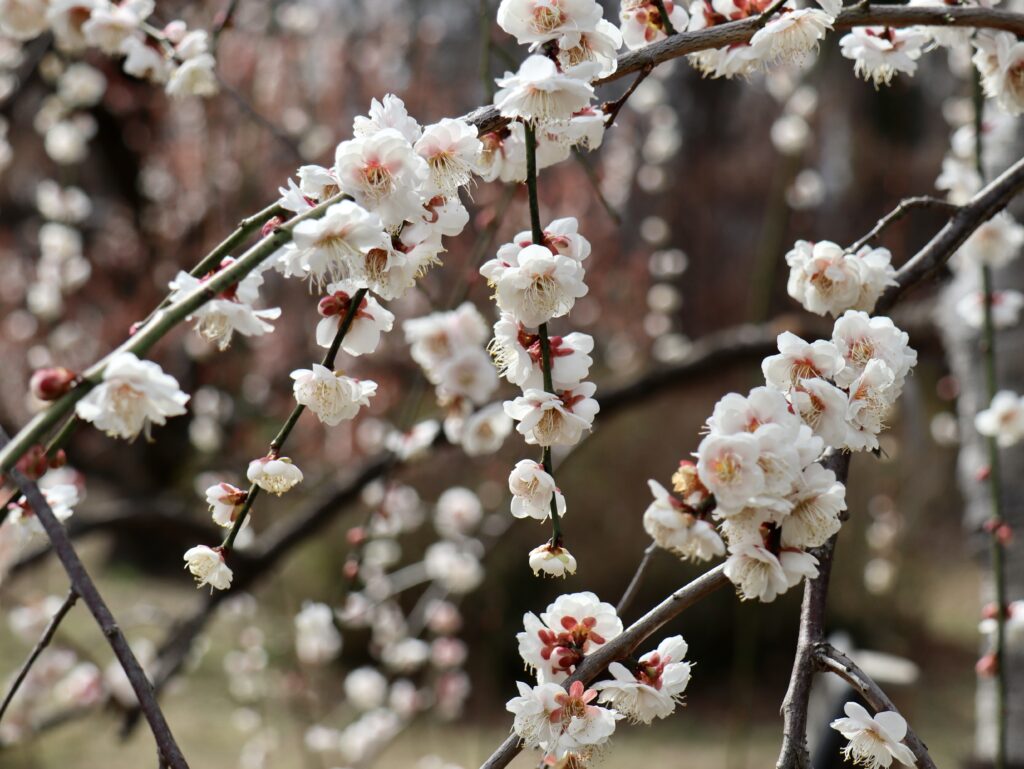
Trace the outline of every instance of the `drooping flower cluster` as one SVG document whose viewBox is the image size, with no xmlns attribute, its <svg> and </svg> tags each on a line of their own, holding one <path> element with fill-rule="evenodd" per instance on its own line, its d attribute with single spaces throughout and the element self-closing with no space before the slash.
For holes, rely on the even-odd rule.
<svg viewBox="0 0 1024 769">
<path fill-rule="evenodd" d="M 930 37 L 916 28 L 900 29 L 888 27 L 855 27 L 839 41 L 843 57 L 854 60 L 854 73 L 867 81 L 873 82 L 876 88 L 880 85 L 889 85 L 896 74 L 901 73 L 911 76 L 915 74 L 918 60 Z"/>
<path fill-rule="evenodd" d="M 528 444 L 542 447 L 547 458 L 552 446 L 574 446 L 590 428 L 598 410 L 594 384 L 586 381 L 592 362 L 593 338 L 576 332 L 561 336 L 549 336 L 546 323 L 569 313 L 577 298 L 587 295 L 583 263 L 590 253 L 590 244 L 578 231 L 578 222 L 572 218 L 558 219 L 543 230 L 543 244 L 534 244 L 531 232 L 522 232 L 498 250 L 497 256 L 483 265 L 480 272 L 495 289 L 495 297 L 500 313 L 489 348 L 500 373 L 511 383 L 524 389 L 521 396 L 504 404 L 505 413 L 518 423 L 516 428 Z M 545 464 L 525 460 L 517 464 L 509 479 L 514 515 L 544 520 L 554 510 L 560 517 L 566 506 Z M 535 571 L 562 576 L 575 570 L 575 562 L 556 541 L 531 552 L 531 566 Z"/>
</svg>

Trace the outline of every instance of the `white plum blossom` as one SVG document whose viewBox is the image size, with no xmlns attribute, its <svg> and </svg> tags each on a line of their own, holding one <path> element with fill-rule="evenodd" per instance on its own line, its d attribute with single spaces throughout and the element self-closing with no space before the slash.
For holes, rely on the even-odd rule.
<svg viewBox="0 0 1024 769">
<path fill-rule="evenodd" d="M 545 246 L 529 245 L 517 254 L 517 263 L 502 271 L 495 282 L 496 288 L 495 298 L 501 310 L 510 314 L 526 326 L 536 327 L 552 319 L 566 315 L 572 308 L 577 298 L 587 295 L 588 289 L 583 279 L 584 273 L 582 265 L 572 258 L 553 253 Z"/>
<path fill-rule="evenodd" d="M 367 253 L 374 249 L 386 248 L 388 244 L 380 217 L 350 200 L 344 200 L 329 206 L 321 219 L 304 219 L 293 228 L 294 249 L 284 249 L 281 258 L 286 275 L 308 275 L 312 284 L 320 286 L 330 282 L 352 277 Z"/>
<path fill-rule="evenodd" d="M 171 72 L 165 88 L 168 95 L 178 98 L 190 96 L 198 96 L 207 97 L 216 94 L 219 89 L 219 83 L 215 74 L 216 62 L 212 54 L 204 53 L 184 61 Z"/>
<path fill-rule="evenodd" d="M 776 556 L 766 546 L 750 543 L 745 543 L 729 547 L 730 554 L 725 563 L 725 574 L 735 585 L 742 600 L 756 599 L 765 602 L 772 602 L 780 594 L 797 584 L 805 577 L 812 578 L 818 576 L 817 559 L 809 553 L 784 549 Z"/>
<path fill-rule="evenodd" d="M 455 196 L 459 188 L 469 183 L 476 168 L 477 159 L 483 149 L 476 128 L 462 120 L 445 118 L 436 124 L 426 127 L 413 148 L 426 162 L 430 173 L 425 196 L 430 199 L 436 195 L 446 198 Z"/>
<path fill-rule="evenodd" d="M 750 498 L 760 495 L 765 490 L 765 474 L 759 463 L 760 447 L 757 438 L 749 434 L 721 435 L 712 433 L 705 438 L 698 447 L 697 469 L 701 482 L 715 496 L 720 512 L 725 509 L 742 509 Z"/>
<path fill-rule="evenodd" d="M 575 557 L 564 547 L 546 543 L 531 550 L 529 554 L 529 565 L 535 576 L 542 575 L 557 577 L 564 577 L 575 573 L 577 565 Z"/>
<path fill-rule="evenodd" d="M 800 384 L 789 392 L 791 405 L 803 422 L 811 428 L 815 436 L 820 437 L 825 444 L 835 447 L 847 447 L 850 437 L 850 426 L 848 420 L 849 399 L 847 393 L 823 378 L 802 379 Z"/>
<path fill-rule="evenodd" d="M 605 744 L 614 731 L 616 722 L 621 716 L 615 711 L 589 705 L 597 696 L 596 690 L 586 690 L 582 682 L 575 681 L 567 691 L 557 684 L 543 683 L 534 688 L 518 681 L 520 695 L 507 703 L 506 709 L 514 714 L 513 731 L 522 738 L 526 747 L 538 747 L 558 758 L 574 750 Z"/>
<path fill-rule="evenodd" d="M 835 321 L 832 341 L 845 363 L 834 379 L 839 387 L 849 387 L 864 371 L 869 362 L 876 359 L 885 363 L 893 373 L 896 397 L 901 392 L 907 375 L 917 361 L 917 353 L 908 345 L 909 336 L 895 326 L 891 319 L 883 316 L 870 317 L 865 313 L 850 310 Z"/>
<path fill-rule="evenodd" d="M 707 560 L 725 553 L 724 543 L 712 524 L 705 520 L 699 518 L 674 497 L 657 481 L 649 480 L 648 483 L 655 500 L 645 510 L 643 517 L 643 528 L 659 547 L 673 552 L 684 559 Z"/>
<path fill-rule="evenodd" d="M 589 105 L 594 93 L 593 89 L 587 81 L 559 71 L 555 63 L 543 55 L 531 55 L 520 66 L 516 73 L 507 72 L 505 77 L 497 80 L 500 90 L 495 94 L 494 103 L 503 116 L 539 123 L 566 121 L 575 113 Z"/>
<path fill-rule="evenodd" d="M 797 484 L 797 490 L 789 496 L 794 505 L 781 524 L 783 547 L 812 548 L 824 545 L 841 527 L 840 513 L 846 509 L 845 486 L 836 480 L 835 472 L 815 462 L 805 468 Z"/>
<path fill-rule="evenodd" d="M 353 670 L 344 679 L 344 689 L 346 701 L 360 711 L 370 711 L 382 706 L 387 699 L 388 687 L 387 679 L 374 667 L 364 666 Z"/>
<path fill-rule="evenodd" d="M 774 17 L 753 35 L 750 41 L 751 47 L 758 51 L 761 59 L 766 62 L 785 61 L 801 61 L 810 53 L 816 50 L 820 42 L 831 28 L 835 17 L 822 10 L 814 8 L 793 9 L 784 7 L 781 13 Z"/>
<path fill-rule="evenodd" d="M 112 55 L 118 54 L 124 41 L 138 31 L 143 21 L 152 14 L 155 8 L 155 0 L 126 0 L 120 3 L 100 2 L 91 8 L 88 20 L 82 24 L 81 29 L 85 39 L 89 44 L 97 47 L 105 53 Z"/>
<path fill-rule="evenodd" d="M 394 321 L 394 315 L 369 294 L 365 294 L 356 309 L 341 343 L 341 349 L 348 354 L 356 357 L 374 352 L 379 344 L 381 334 L 391 331 Z M 358 290 L 353 283 L 346 281 L 330 284 L 326 287 L 327 295 L 318 303 L 318 312 L 322 317 L 316 328 L 315 336 L 318 345 L 324 348 L 330 348 L 346 317 L 352 310 L 351 304 Z"/>
<path fill-rule="evenodd" d="M 575 388 L 555 394 L 536 389 L 529 389 L 513 401 L 506 401 L 504 405 L 506 414 L 518 422 L 517 431 L 524 436 L 528 444 L 544 446 L 561 445 L 571 446 L 579 442 L 584 431 L 591 429 L 594 417 L 599 411 L 598 402 L 592 398 L 597 386 L 589 382 L 584 382 Z"/>
<path fill-rule="evenodd" d="M 158 364 L 140 359 L 132 352 L 118 352 L 113 355 L 105 365 L 100 383 L 78 402 L 75 409 L 77 416 L 113 437 L 120 437 L 132 440 L 142 431 L 149 437 L 150 424 L 164 425 L 167 417 L 183 415 L 189 398 L 179 387 L 177 380 L 163 371 Z"/>
<path fill-rule="evenodd" d="M 504 31 L 515 38 L 519 44 L 531 44 L 531 51 L 548 41 L 558 41 L 561 48 L 571 48 L 578 45 L 580 33 L 595 30 L 602 17 L 602 7 L 594 0 L 502 0 L 497 11 L 497 23 Z"/>
<path fill-rule="evenodd" d="M 474 404 L 481 405 L 487 402 L 498 386 L 498 376 L 489 358 L 482 348 L 469 348 L 456 354 L 438 371 L 436 385 L 440 401 L 447 401 L 465 397 Z"/>
<path fill-rule="evenodd" d="M 539 617 L 531 612 L 524 615 L 524 631 L 516 635 L 520 654 L 527 666 L 536 670 L 539 681 L 560 681 L 565 679 L 587 655 L 622 633 L 623 627 L 614 607 L 600 600 L 592 591 L 560 595 Z"/>
<path fill-rule="evenodd" d="M 17 40 L 29 40 L 36 37 L 46 30 L 48 5 L 47 0 L 0 0 L 0 32 Z"/>
<path fill-rule="evenodd" d="M 1005 329 L 1016 325 L 1019 321 L 1021 311 L 1024 307 L 1024 294 L 1015 290 L 1004 290 L 991 292 L 991 306 L 993 326 L 997 329 Z M 980 329 L 984 327 L 985 295 L 980 291 L 974 291 L 966 294 L 958 301 L 955 308 L 960 318 L 971 328 Z"/>
<path fill-rule="evenodd" d="M 525 329 L 511 313 L 503 312 L 494 326 L 494 337 L 488 344 L 488 349 L 500 374 L 512 384 L 522 387 L 536 367 L 531 350 L 536 343 L 539 353 L 539 338 Z"/>
<path fill-rule="evenodd" d="M 533 460 L 524 459 L 517 462 L 509 477 L 508 486 L 512 495 L 511 506 L 511 514 L 517 518 L 531 518 L 543 521 L 551 516 L 551 500 L 554 496 L 557 512 L 560 517 L 565 515 L 566 505 L 564 497 L 558 489 L 552 476 L 545 471 L 542 464 Z"/>
<path fill-rule="evenodd" d="M 502 402 L 496 402 L 488 405 L 472 413 L 463 420 L 459 431 L 458 442 L 467 456 L 480 456 L 497 452 L 513 429 L 513 421 L 505 414 Z"/>
<path fill-rule="evenodd" d="M 377 389 L 377 383 L 369 380 L 360 380 L 334 372 L 319 364 L 312 364 L 312 369 L 299 369 L 292 372 L 290 376 L 294 380 L 293 391 L 296 402 L 309 408 L 325 424 L 334 426 L 343 421 L 353 419 L 362 407 L 368 406 Z"/>
<path fill-rule="evenodd" d="M 213 589 L 224 590 L 229 589 L 233 577 L 232 570 L 226 565 L 223 554 L 219 549 L 214 549 L 204 545 L 200 545 L 190 549 L 184 554 L 185 566 L 196 579 L 197 587 L 208 585 Z"/>
<path fill-rule="evenodd" d="M 688 646 L 682 636 L 676 635 L 664 639 L 655 650 L 644 655 L 630 668 L 619 662 L 612 662 L 607 669 L 613 680 L 603 680 L 594 685 L 594 689 L 599 693 L 598 702 L 607 704 L 634 723 L 650 724 L 653 720 L 666 718 L 674 712 L 677 704 L 681 702 L 691 674 L 691 664 L 685 661 Z"/>
<path fill-rule="evenodd" d="M 287 457 L 278 457 L 270 455 L 251 461 L 247 469 L 247 479 L 266 492 L 279 496 L 287 492 L 303 480 L 303 475 L 300 469 Z"/>
<path fill-rule="evenodd" d="M 378 214 L 385 227 L 391 230 L 397 229 L 405 220 L 415 221 L 423 209 L 418 191 L 429 175 L 427 163 L 414 150 L 408 139 L 395 129 L 385 128 L 371 134 L 343 142 L 336 149 L 334 170 L 342 189 L 353 196 L 357 203 Z"/>
<path fill-rule="evenodd" d="M 666 30 L 659 11 L 655 3 L 648 0 L 622 0 L 620 10 L 620 23 L 623 42 L 631 50 L 636 50 L 666 37 Z M 689 16 L 683 3 L 667 0 L 663 4 L 673 27 L 677 30 L 687 30 L 689 23 Z"/>
<path fill-rule="evenodd" d="M 205 494 L 214 522 L 221 527 L 230 528 L 233 524 L 245 501 L 247 492 L 228 483 L 222 482 L 207 488 Z"/>
<path fill-rule="evenodd" d="M 957 265 L 966 265 L 987 266 L 993 268 L 1003 267 L 1015 259 L 1024 245 L 1024 226 L 1020 225 L 1009 213 L 1002 211 L 978 227 L 970 236 L 956 253 L 954 259 Z"/>
<path fill-rule="evenodd" d="M 575 71 L 581 65 L 594 64 L 593 78 L 601 78 L 610 75 L 617 69 L 617 53 L 623 43 L 621 31 L 612 23 L 602 18 L 598 20 L 594 28 L 580 31 L 577 37 L 563 36 L 559 43 L 558 62 L 564 71 Z M 570 43 L 576 38 L 575 44 Z M 603 115 L 601 121 L 603 129 Z"/>
<path fill-rule="evenodd" d="M 986 30 L 977 32 L 972 40 L 976 48 L 973 60 L 980 74 L 984 91 L 987 96 L 996 100 L 1000 107 L 1012 116 L 1017 116 L 1024 112 L 1024 83 L 1021 78 L 1021 74 L 1024 69 L 1024 46 L 1013 33 Z"/>
<path fill-rule="evenodd" d="M 864 246 L 855 253 L 849 253 L 831 241 L 810 242 L 800 240 L 786 256 L 790 271 L 787 289 L 790 296 L 798 301 L 809 311 L 821 315 L 829 314 L 838 315 L 848 309 L 871 310 L 886 287 L 895 284 L 895 271 L 891 264 L 891 254 L 887 249 Z"/>
<path fill-rule="evenodd" d="M 995 439 L 998 445 L 1002 447 L 1013 446 L 1024 437 L 1024 398 L 1011 391 L 1003 390 L 996 393 L 988 407 L 977 414 L 975 418 L 975 428 L 984 436 Z"/>
<path fill-rule="evenodd" d="M 483 506 L 478 496 L 472 490 L 462 487 L 453 487 L 444 491 L 438 499 L 435 510 L 434 523 L 439 533 L 444 537 L 453 538 L 470 533 L 480 522 L 483 516 Z"/>
<path fill-rule="evenodd" d="M 578 386 L 588 376 L 593 360 L 589 354 L 594 349 L 594 340 L 592 336 L 577 332 L 573 332 L 564 336 L 549 336 L 549 351 L 552 382 L 555 390 L 570 390 Z M 535 359 L 530 375 L 521 385 L 525 389 L 540 389 L 544 387 L 541 363 L 541 346 L 539 339 L 530 348 L 530 357 Z"/>
<path fill-rule="evenodd" d="M 229 345 L 235 332 L 245 336 L 259 336 L 274 331 L 274 326 L 267 321 L 278 319 L 281 313 L 281 308 L 255 309 L 253 305 L 259 298 L 259 290 L 264 281 L 260 270 L 255 270 L 189 315 L 186 320 L 195 320 L 197 334 L 223 352 Z M 217 271 L 199 279 L 181 270 L 169 286 L 172 291 L 170 299 L 173 303 L 198 290 L 208 279 L 216 275 Z M 218 271 L 228 267 L 236 261 L 229 257 L 222 261 Z"/>
<path fill-rule="evenodd" d="M 855 27 L 840 40 L 841 53 L 844 57 L 854 60 L 854 73 L 865 80 L 873 82 L 876 88 L 881 84 L 889 85 L 893 77 L 900 72 L 912 76 L 916 73 L 917 61 L 929 39 L 928 35 L 914 28 L 902 29 L 887 27 Z"/>
<path fill-rule="evenodd" d="M 415 144 L 422 134 L 422 129 L 416 120 L 409 115 L 402 99 L 392 94 L 386 94 L 382 100 L 372 99 L 368 115 L 356 117 L 353 124 L 353 136 L 358 137 L 370 136 L 384 129 L 392 129 L 397 131 L 411 144 Z"/>
<path fill-rule="evenodd" d="M 893 760 L 910 767 L 917 765 L 914 754 L 902 741 L 906 735 L 907 723 L 901 715 L 894 711 L 879 712 L 873 718 L 863 706 L 855 702 L 847 702 L 844 707 L 845 717 L 832 721 L 830 726 L 842 734 L 850 743 L 843 749 L 844 757 L 868 769 L 877 769 L 891 766 Z"/>
<path fill-rule="evenodd" d="M 428 547 L 424 557 L 424 564 L 427 575 L 433 580 L 444 586 L 450 593 L 463 594 L 473 591 L 483 580 L 484 572 L 478 557 L 466 547 L 450 541 L 441 540 Z"/>
<path fill-rule="evenodd" d="M 767 385 L 784 392 L 798 386 L 803 380 L 819 378 L 833 379 L 845 363 L 834 344 L 825 340 L 819 340 L 809 343 L 793 333 L 786 331 L 777 336 L 778 355 L 769 356 L 762 361 L 762 369 Z"/>
<path fill-rule="evenodd" d="M 335 625 L 333 610 L 325 604 L 314 602 L 306 602 L 294 619 L 296 655 L 301 662 L 308 665 L 323 665 L 336 657 L 342 648 L 342 637 Z"/>
</svg>

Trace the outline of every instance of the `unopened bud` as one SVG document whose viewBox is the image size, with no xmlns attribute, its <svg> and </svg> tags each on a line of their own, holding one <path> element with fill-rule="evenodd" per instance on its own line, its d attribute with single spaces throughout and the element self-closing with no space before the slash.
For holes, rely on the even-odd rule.
<svg viewBox="0 0 1024 769">
<path fill-rule="evenodd" d="M 348 580 L 353 580 L 358 576 L 359 570 L 359 563 L 353 559 L 345 563 L 343 567 L 343 576 Z"/>
<path fill-rule="evenodd" d="M 58 469 L 66 465 L 67 461 L 66 452 L 62 449 L 58 449 L 49 457 L 48 464 L 50 469 Z"/>
<path fill-rule="evenodd" d="M 996 675 L 998 671 L 998 660 L 995 653 L 988 653 L 981 657 L 977 662 L 975 668 L 977 675 L 988 678 Z"/>
<path fill-rule="evenodd" d="M 349 294 L 342 292 L 334 292 L 336 293 L 323 297 L 318 304 L 318 313 L 324 317 L 329 317 L 339 315 L 346 311 L 350 300 Z"/>
<path fill-rule="evenodd" d="M 974 477 L 975 481 L 979 482 L 983 482 L 988 480 L 990 476 L 991 472 L 991 468 L 986 465 L 979 468 L 976 472 Z"/>
<path fill-rule="evenodd" d="M 281 216 L 274 216 L 263 224 L 261 228 L 261 237 L 266 237 L 275 232 L 284 221 Z"/>
<path fill-rule="evenodd" d="M 365 541 L 366 537 L 365 529 L 360 526 L 349 528 L 346 534 L 347 541 L 351 546 L 359 545 Z"/>
<path fill-rule="evenodd" d="M 36 480 L 46 473 L 48 466 L 45 448 L 41 445 L 37 444 L 29 448 L 16 463 L 16 469 L 25 476 L 31 480 Z"/>
<path fill-rule="evenodd" d="M 40 400 L 47 401 L 56 400 L 68 392 L 78 380 L 78 375 L 69 369 L 61 367 L 53 367 L 35 370 L 30 380 L 30 389 L 34 397 Z"/>
</svg>

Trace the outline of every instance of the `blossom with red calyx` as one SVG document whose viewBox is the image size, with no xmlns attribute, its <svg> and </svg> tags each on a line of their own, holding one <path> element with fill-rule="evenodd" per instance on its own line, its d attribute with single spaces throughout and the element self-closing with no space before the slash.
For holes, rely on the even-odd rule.
<svg viewBox="0 0 1024 769">
<path fill-rule="evenodd" d="M 562 595 L 539 617 L 531 612 L 524 615 L 524 631 L 517 635 L 520 653 L 528 667 L 535 669 L 540 681 L 562 681 L 570 674 L 585 656 L 622 633 L 622 624 L 613 606 L 600 600 L 591 591 Z"/>
</svg>

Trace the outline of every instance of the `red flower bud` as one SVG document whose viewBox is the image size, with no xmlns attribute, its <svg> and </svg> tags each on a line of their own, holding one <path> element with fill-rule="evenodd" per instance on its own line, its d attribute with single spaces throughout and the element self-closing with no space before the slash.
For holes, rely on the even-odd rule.
<svg viewBox="0 0 1024 769">
<path fill-rule="evenodd" d="M 62 449 L 57 449 L 55 453 L 49 458 L 48 462 L 50 469 L 57 469 L 63 467 L 67 462 L 66 452 Z"/>
<path fill-rule="evenodd" d="M 359 545 L 365 541 L 366 537 L 365 529 L 360 526 L 349 528 L 346 537 L 349 544 L 354 546 Z"/>
<path fill-rule="evenodd" d="M 980 482 L 987 481 L 990 476 L 991 471 L 990 467 L 986 465 L 979 468 L 976 472 L 974 477 L 975 481 Z"/>
<path fill-rule="evenodd" d="M 261 237 L 266 237 L 275 232 L 284 221 L 281 216 L 274 216 L 262 225 L 261 230 Z"/>
<path fill-rule="evenodd" d="M 38 369 L 34 372 L 30 380 L 30 388 L 34 397 L 44 401 L 51 401 L 56 400 L 65 394 L 74 386 L 78 379 L 78 375 L 69 369 L 60 367 Z"/>
<path fill-rule="evenodd" d="M 994 677 L 998 671 L 998 661 L 994 653 L 988 653 L 980 658 L 977 662 L 975 668 L 977 675 L 984 677 Z"/>
<path fill-rule="evenodd" d="M 354 580 L 359 572 L 359 562 L 352 560 L 345 562 L 343 569 L 343 576 L 349 580 Z"/>
<path fill-rule="evenodd" d="M 32 480 L 40 478 L 48 470 L 48 464 L 45 449 L 42 445 L 37 444 L 29 448 L 16 463 L 16 469 L 28 478 Z"/>
</svg>

